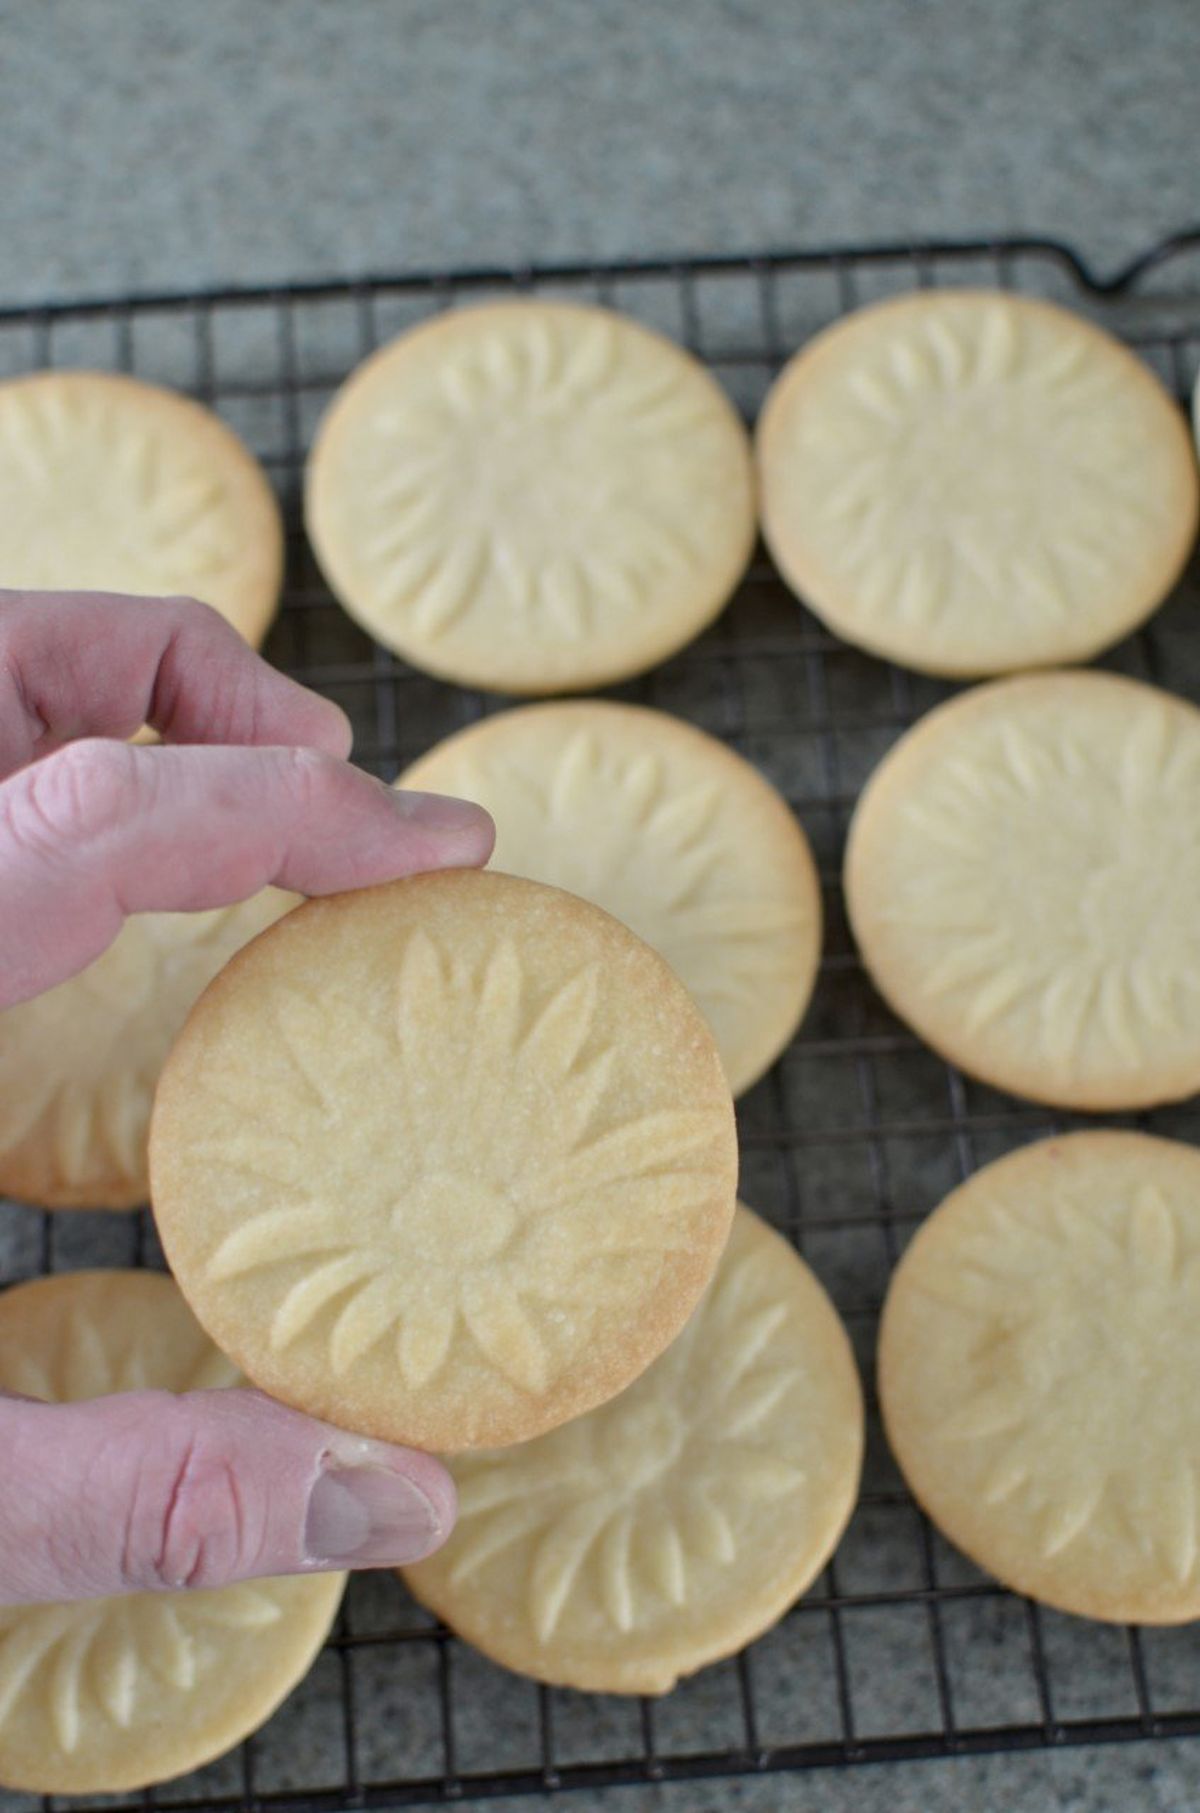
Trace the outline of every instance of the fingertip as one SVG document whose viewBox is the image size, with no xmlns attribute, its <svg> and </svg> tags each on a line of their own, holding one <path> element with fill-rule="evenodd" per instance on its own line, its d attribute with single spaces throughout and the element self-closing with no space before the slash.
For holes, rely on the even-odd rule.
<svg viewBox="0 0 1200 1813">
<path fill-rule="evenodd" d="M 484 868 L 493 855 L 496 837 L 495 824 L 486 814 L 481 820 L 469 825 L 465 824 L 456 831 L 441 834 L 444 842 L 441 866 L 447 868 Z"/>
<path fill-rule="evenodd" d="M 470 801 L 440 794 L 393 789 L 392 798 L 396 811 L 409 823 L 430 834 L 437 842 L 439 867 L 477 867 L 485 865 L 493 852 L 496 836 L 496 827 L 491 815 L 482 807 Z"/>
<path fill-rule="evenodd" d="M 458 1510 L 454 1484 L 443 1464 L 428 1454 L 337 1433 L 309 1495 L 305 1516 L 304 1545 L 307 1565 L 318 1569 L 390 1567 L 412 1564 L 439 1550 L 451 1533 Z"/>
<path fill-rule="evenodd" d="M 220 1395 L 227 1415 L 240 1426 L 240 1446 L 262 1458 L 273 1453 L 272 1487 L 287 1500 L 290 1480 L 303 1481 L 303 1533 L 299 1555 L 293 1546 L 290 1523 L 285 1513 L 286 1537 L 272 1552 L 270 1565 L 258 1571 L 285 1572 L 406 1565 L 438 1550 L 451 1535 L 457 1519 L 457 1491 L 447 1465 L 434 1454 L 361 1435 L 309 1416 L 250 1386 Z M 298 1456 L 300 1473 L 293 1476 L 289 1462 Z"/>
<path fill-rule="evenodd" d="M 458 1501 L 456 1488 L 453 1478 L 445 1464 L 435 1456 L 415 1450 L 404 1452 L 412 1475 L 430 1502 L 434 1513 L 434 1534 L 429 1554 L 441 1547 L 453 1532 L 458 1517 Z"/>
</svg>

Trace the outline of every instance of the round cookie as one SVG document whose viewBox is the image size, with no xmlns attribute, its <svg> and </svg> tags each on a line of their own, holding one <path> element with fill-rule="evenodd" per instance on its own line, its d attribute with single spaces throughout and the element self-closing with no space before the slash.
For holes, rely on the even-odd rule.
<svg viewBox="0 0 1200 1813">
<path fill-rule="evenodd" d="M 751 765 L 718 740 L 662 712 L 606 702 L 589 701 L 531 706 L 492 716 L 445 740 L 410 767 L 396 785 L 464 796 L 486 806 L 498 824 L 495 864 L 503 870 L 566 888 L 613 913 L 666 958 L 701 1008 L 716 1038 L 732 1091 L 739 1095 L 761 1076 L 792 1037 L 812 994 L 821 943 L 821 891 L 806 838 L 786 802 Z"/>
<path fill-rule="evenodd" d="M 613 1396 L 641 1372 L 681 1329 L 716 1265 L 733 1214 L 737 1153 L 731 1100 L 711 1033 L 668 965 L 617 921 L 572 895 L 504 875 L 460 870 L 306 903 L 232 961 L 198 1003 L 162 1074 L 151 1133 L 152 1191 L 160 1233 L 173 1270 L 203 1325 L 259 1386 L 287 1402 L 367 1435 L 448 1451 L 526 1439 Z"/>
<path fill-rule="evenodd" d="M 372 636 L 423 670 L 468 685 L 528 695 L 596 687 L 643 672 L 691 641 L 723 608 L 749 560 L 757 528 L 747 432 L 722 390 L 698 362 L 663 336 L 606 309 L 517 299 L 448 313 L 411 330 L 366 361 L 341 388 L 320 428 L 308 466 L 306 512 L 309 535 L 332 590 Z"/>
<path fill-rule="evenodd" d="M 125 376 L 87 371 L 46 371 L 0 384 L 0 568 L 5 586 L 21 589 L 75 589 L 197 597 L 217 609 L 253 647 L 260 645 L 276 613 L 283 572 L 283 534 L 279 508 L 262 467 L 241 441 L 212 411 L 175 392 Z"/>
<path fill-rule="evenodd" d="M 292 895 L 269 888 L 236 906 L 200 913 L 147 913 L 130 918 L 112 946 L 84 971 L 41 996 L 0 1012 L 0 1194 L 53 1208 L 130 1208 L 148 1200 L 146 1147 L 152 1101 L 161 1066 L 194 1001 L 231 955 L 295 903 Z"/>
<path fill-rule="evenodd" d="M 1200 1448 L 1200 1153 L 1193 1147 L 1136 1133 L 1096 1131 L 1040 1142 L 989 1164 L 951 1194 L 918 1231 L 894 1274 L 882 1319 L 878 1380 L 886 1431 L 902 1471 L 919 1502 L 948 1538 L 1003 1583 L 1066 1612 L 1120 1622 L 1175 1623 L 1200 1617 L 1200 1534 L 1196 1458 Z"/>
<path fill-rule="evenodd" d="M 764 537 L 786 581 L 836 633 L 865 649 L 921 671 L 965 678 L 1084 660 L 1126 635 L 1156 608 L 1177 579 L 1196 535 L 1198 499 L 1196 460 L 1180 409 L 1152 372 L 1117 340 L 1077 315 L 1048 303 L 996 292 L 948 290 L 908 295 L 857 311 L 813 339 L 786 366 L 767 399 L 756 433 Z"/>
<path fill-rule="evenodd" d="M 137 1789 L 197 1768 L 232 1747 L 265 1721 L 307 1671 L 332 1623 L 344 1586 L 344 1574 L 262 1580 L 211 1590 L 145 1593 L 68 1603 L 0 1606 L 0 1786 L 39 1793 L 94 1794 Z M 180 1392 L 235 1384 L 236 1368 L 203 1336 L 174 1284 L 163 1275 L 108 1270 L 58 1276 L 15 1287 L 0 1296 L 0 1390 L 63 1403 L 147 1387 Z"/>
<path fill-rule="evenodd" d="M 1010 679 L 972 690 L 935 709 L 898 742 L 869 781 L 851 823 L 845 867 L 847 909 L 865 964 L 884 998 L 936 1051 L 984 1082 L 1036 1101 L 1087 1111 L 1132 1109 L 1187 1096 L 1200 1087 L 1200 917 L 1200 711 L 1154 687 L 1100 672 L 1064 672 Z"/>
<path fill-rule="evenodd" d="M 863 1446 L 863 1407 L 856 1367 L 844 1329 L 823 1289 L 791 1246 L 749 1210 L 739 1206 L 725 1256 L 696 1313 L 673 1345 L 626 1392 L 582 1418 L 519 1447 L 452 1460 L 461 1505 L 457 1530 L 439 1555 L 402 1572 L 417 1597 L 486 1655 L 542 1681 L 593 1691 L 661 1694 L 694 1670 L 737 1651 L 777 1620 L 820 1572 L 845 1528 L 856 1498 Z"/>
</svg>

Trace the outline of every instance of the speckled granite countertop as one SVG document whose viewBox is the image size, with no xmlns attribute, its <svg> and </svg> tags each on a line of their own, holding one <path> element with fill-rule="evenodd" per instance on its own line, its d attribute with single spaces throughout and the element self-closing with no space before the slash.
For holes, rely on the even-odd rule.
<svg viewBox="0 0 1200 1813">
<path fill-rule="evenodd" d="M 206 0 L 203 6 L 150 7 L 123 0 L 0 0 L 0 123 L 7 172 L 0 186 L 0 301 L 483 264 L 752 249 L 862 240 L 1033 232 L 1066 237 L 1103 268 L 1199 215 L 1195 71 L 1200 67 L 1200 6 L 1186 0 L 886 0 L 692 0 L 678 7 L 630 0 L 287 0 Z M 656 1813 L 841 1813 L 1009 1813 L 1009 1809 L 1181 1813 L 1200 1804 L 1200 1744 L 1159 1742 L 1117 1750 L 1077 1750 L 569 1797 L 571 1808 Z M 320 1780 L 321 1717 L 296 1731 L 295 1775 Z"/>
<path fill-rule="evenodd" d="M 1200 63 L 1200 7 L 1187 0 L 867 0 L 691 0 L 680 6 L 634 0 L 410 0 L 206 0 L 202 6 L 148 6 L 121 0 L 3 0 L 0 87 L 7 174 L 0 188 L 1 296 L 13 298 L 470 263 L 756 248 L 858 239 L 1036 229 L 1072 238 L 1102 263 L 1197 215 L 1195 75 Z"/>
</svg>

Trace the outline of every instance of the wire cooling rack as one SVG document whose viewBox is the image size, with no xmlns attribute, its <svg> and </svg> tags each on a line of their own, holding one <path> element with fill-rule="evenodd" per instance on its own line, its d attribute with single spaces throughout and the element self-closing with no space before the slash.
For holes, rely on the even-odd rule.
<svg viewBox="0 0 1200 1813">
<path fill-rule="evenodd" d="M 946 1546 L 917 1511 L 889 1459 L 873 1413 L 861 1502 L 837 1556 L 805 1599 L 771 1635 L 656 1702 L 543 1690 L 484 1662 L 418 1609 L 390 1574 L 357 1578 L 334 1636 L 307 1681 L 266 1728 L 226 1760 L 122 1806 L 307 1810 L 463 1801 L 507 1794 L 1200 1732 L 1200 1630 L 1128 1631 L 1058 1616 L 999 1589 Z M 985 283 L 1064 300 L 1123 333 L 1183 400 L 1200 366 L 1200 232 L 1166 242 L 1102 280 L 1068 247 L 1044 240 L 899 246 L 590 268 L 464 272 L 203 295 L 163 295 L 0 311 L 0 375 L 56 364 L 118 369 L 181 387 L 213 405 L 259 454 L 280 489 L 290 530 L 286 605 L 266 651 L 277 664 L 345 705 L 357 728 L 357 760 L 387 778 L 439 736 L 507 702 L 431 681 L 372 644 L 336 607 L 306 547 L 298 516 L 302 462 L 316 420 L 345 373 L 380 341 L 436 311 L 496 294 L 533 293 L 609 303 L 674 335 L 703 357 L 751 419 L 782 360 L 810 334 L 856 304 L 917 286 Z M 679 712 L 751 756 L 792 801 L 815 847 L 825 883 L 828 929 L 818 989 L 801 1033 L 779 1065 L 740 1105 L 744 1197 L 793 1237 L 839 1303 L 869 1381 L 877 1313 L 891 1266 L 916 1222 L 975 1165 L 1070 1122 L 972 1083 L 934 1058 L 890 1016 L 863 978 L 846 927 L 837 877 L 846 818 L 865 776 L 904 727 L 953 689 L 884 665 L 840 644 L 794 601 L 760 554 L 722 621 L 674 661 L 613 695 Z M 0 1218 L 0 1281 L 89 1264 L 161 1263 L 148 1215 L 49 1215 L 13 1207 Z M 1196 574 L 1151 624 L 1105 662 L 1200 698 Z M 1137 1121 L 1200 1142 L 1200 1110 L 1187 1104 Z M 39 1803 L 0 1793 L 0 1813 Z"/>
</svg>

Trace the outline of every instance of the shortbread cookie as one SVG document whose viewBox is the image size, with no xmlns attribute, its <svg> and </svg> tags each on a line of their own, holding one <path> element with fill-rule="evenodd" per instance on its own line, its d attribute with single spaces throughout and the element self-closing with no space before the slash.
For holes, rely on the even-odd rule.
<svg viewBox="0 0 1200 1813">
<path fill-rule="evenodd" d="M 99 1793 L 132 1790 L 190 1771 L 226 1751 L 263 1723 L 307 1671 L 333 1620 L 346 1576 L 323 1574 L 178 1593 L 147 1593 L 69 1603 L 0 1607 L 0 1786 L 40 1793 Z M 237 1371 L 199 1329 L 173 1282 L 157 1274 L 110 1271 L 63 1275 L 18 1286 L 0 1296 L 0 1390 L 62 1403 L 149 1387 L 176 1392 L 235 1384 Z"/>
<path fill-rule="evenodd" d="M 870 780 L 852 821 L 846 860 L 846 903 L 864 961 L 886 1001 L 937 1051 L 985 1082 L 1035 1100 L 1083 1110 L 1132 1109 L 1189 1095 L 1200 1086 L 1200 713 L 1191 704 L 1144 684 L 1098 672 L 1066 672 L 1006 680 L 965 694 L 936 709 L 900 740 Z"/>
<path fill-rule="evenodd" d="M 668 965 L 615 919 L 568 894 L 500 874 L 454 871 L 303 905 L 231 963 L 198 1003 L 162 1075 L 151 1134 L 152 1197 L 171 1266 L 201 1321 L 258 1385 L 287 1402 L 367 1435 L 448 1451 L 527 1439 L 615 1395 L 648 1365 L 684 1324 L 716 1265 L 733 1213 L 737 1157 L 731 1100 L 711 1033 Z"/>
<path fill-rule="evenodd" d="M 1037 1143 L 990 1164 L 951 1194 L 915 1235 L 894 1276 L 883 1316 L 879 1358 L 880 1393 L 888 1437 L 912 1491 L 945 1535 L 1002 1582 L 1069 1613 L 1124 1622 L 1173 1623 L 1200 1618 L 1200 1393 L 1200 1153 L 1193 1147 L 1140 1134 L 1099 1130 Z"/>
<path fill-rule="evenodd" d="M 824 332 L 797 354 L 768 396 L 757 432 L 764 534 L 785 579 L 833 630 L 855 644 L 921 671 L 967 677 L 1086 659 L 1124 636 L 1151 613 L 1175 583 L 1196 535 L 1197 465 L 1182 413 L 1154 374 L 1120 342 L 1082 318 L 1046 302 L 986 291 L 935 291 L 906 296 L 861 310 Z"/>
<path fill-rule="evenodd" d="M 214 607 L 255 647 L 261 643 L 276 611 L 283 569 L 283 531 L 277 502 L 261 466 L 235 434 L 209 410 L 181 395 L 128 377 L 94 372 L 48 371 L 0 384 L 0 573 L 7 588 L 111 591 L 155 595 L 193 595 Z"/>
<path fill-rule="evenodd" d="M 855 1501 L 863 1446 L 863 1408 L 856 1368 L 845 1332 L 823 1289 L 790 1245 L 741 1206 L 716 1277 L 684 1332 L 634 1385 L 599 1409 L 526 1445 L 452 1460 L 460 1500 L 460 1522 L 440 1554 L 403 1572 L 416 1596 L 488 1656 L 543 1681 L 594 1691 L 663 1694 L 682 1676 L 739 1649 L 777 1620 L 818 1574 L 842 1535 Z"/>
<path fill-rule="evenodd" d="M 731 1088 L 737 1095 L 758 1079 L 792 1037 L 812 992 L 821 941 L 821 891 L 805 835 L 785 801 L 753 767 L 718 740 L 664 713 L 612 703 L 582 702 L 532 706 L 492 716 L 446 740 L 413 765 L 396 784 L 466 797 L 487 807 L 498 824 L 497 867 L 565 888 L 611 911 L 663 955 L 694 996 L 716 1037 Z"/>
<path fill-rule="evenodd" d="M 753 482 L 747 433 L 722 390 L 698 362 L 671 341 L 608 310 L 559 303 L 515 301 L 453 312 L 417 327 L 380 351 L 350 376 L 322 425 L 308 466 L 307 526 L 325 575 L 348 611 L 378 640 L 428 672 L 470 685 L 530 695 L 602 685 L 644 671 L 684 646 L 721 611 L 746 565 L 756 536 Z"/>
<path fill-rule="evenodd" d="M 293 896 L 271 888 L 234 907 L 193 914 L 146 913 L 130 919 L 110 949 L 80 974 L 38 998 L 0 1012 L 0 1194 L 55 1208 L 128 1208 L 146 1201 L 148 1193 L 146 1150 L 151 1105 L 161 1066 L 195 999 L 233 953 L 295 903 Z"/>
</svg>

